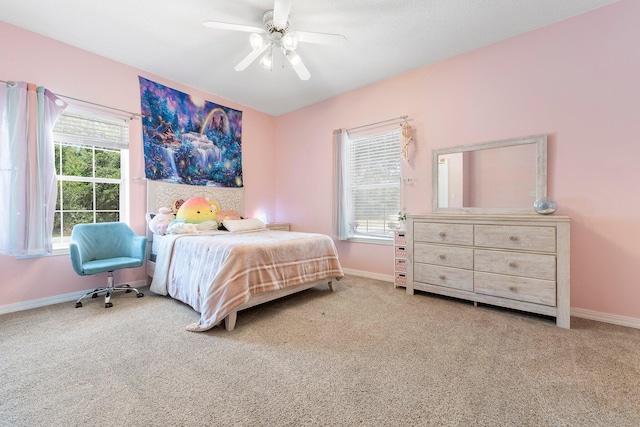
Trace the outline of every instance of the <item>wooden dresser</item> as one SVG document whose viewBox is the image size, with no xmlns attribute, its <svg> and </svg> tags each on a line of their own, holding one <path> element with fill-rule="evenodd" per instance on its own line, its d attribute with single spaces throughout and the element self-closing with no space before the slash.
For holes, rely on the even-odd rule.
<svg viewBox="0 0 640 427">
<path fill-rule="evenodd" d="M 454 215 L 433 214 L 429 215 L 407 215 L 407 293 L 412 294 L 417 290 L 438 294 L 555 317 L 557 326 L 565 328 L 570 328 L 570 220 L 567 216 L 517 215 Z"/>
</svg>

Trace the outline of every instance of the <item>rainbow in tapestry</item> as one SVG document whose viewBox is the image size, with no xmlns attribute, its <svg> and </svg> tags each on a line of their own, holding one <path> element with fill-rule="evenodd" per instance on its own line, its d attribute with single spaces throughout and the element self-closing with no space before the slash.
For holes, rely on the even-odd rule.
<svg viewBox="0 0 640 427">
<path fill-rule="evenodd" d="M 187 94 L 143 78 L 139 77 L 140 84 L 145 170 L 146 178 L 180 184 L 225 187 L 243 187 L 241 154 L 242 112 L 194 97 Z"/>
</svg>

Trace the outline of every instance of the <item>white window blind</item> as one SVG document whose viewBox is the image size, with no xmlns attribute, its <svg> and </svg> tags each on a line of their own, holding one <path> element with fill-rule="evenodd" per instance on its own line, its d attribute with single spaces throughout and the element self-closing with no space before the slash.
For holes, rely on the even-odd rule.
<svg viewBox="0 0 640 427">
<path fill-rule="evenodd" d="M 69 113 L 63 113 L 57 122 L 53 132 L 58 138 L 70 143 L 105 148 L 128 149 L 129 143 L 129 129 L 128 122 L 124 120 L 112 119 L 103 117 L 85 116 Z"/>
<path fill-rule="evenodd" d="M 350 149 L 349 176 L 349 233 L 351 237 L 357 237 L 392 238 L 394 228 L 397 222 L 398 213 L 401 209 L 400 187 L 401 183 L 400 155 L 401 135 L 400 129 L 390 131 L 349 138 Z"/>
</svg>

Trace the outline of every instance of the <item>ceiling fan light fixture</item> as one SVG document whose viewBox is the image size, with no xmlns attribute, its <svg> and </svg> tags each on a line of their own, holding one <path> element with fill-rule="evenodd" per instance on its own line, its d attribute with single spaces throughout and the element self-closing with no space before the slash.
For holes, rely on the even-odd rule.
<svg viewBox="0 0 640 427">
<path fill-rule="evenodd" d="M 286 49 L 287 50 L 295 50 L 297 46 L 298 40 L 295 32 L 288 32 L 282 37 L 281 42 L 282 47 Z"/>
<path fill-rule="evenodd" d="M 253 49 L 257 50 L 261 48 L 266 44 L 266 40 L 265 36 L 260 34 L 254 33 L 253 32 L 250 36 L 250 43 Z"/>
<path fill-rule="evenodd" d="M 262 57 L 260 61 L 260 65 L 264 68 L 270 70 L 272 69 L 273 59 L 273 57 L 271 52 L 269 49 Z"/>
<path fill-rule="evenodd" d="M 287 51 L 285 55 L 289 61 L 291 65 L 295 67 L 297 65 L 301 63 L 302 61 L 300 57 L 295 51 L 290 50 L 288 51 Z"/>
</svg>

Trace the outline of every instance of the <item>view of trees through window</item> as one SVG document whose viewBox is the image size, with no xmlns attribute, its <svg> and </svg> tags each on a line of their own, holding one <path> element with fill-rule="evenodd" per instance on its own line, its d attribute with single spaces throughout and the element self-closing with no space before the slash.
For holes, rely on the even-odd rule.
<svg viewBox="0 0 640 427">
<path fill-rule="evenodd" d="M 58 191 L 54 221 L 53 237 L 69 236 L 74 225 L 80 223 L 119 221 L 120 197 L 120 150 L 103 149 L 60 143 L 56 143 L 56 172 L 58 176 Z"/>
</svg>

